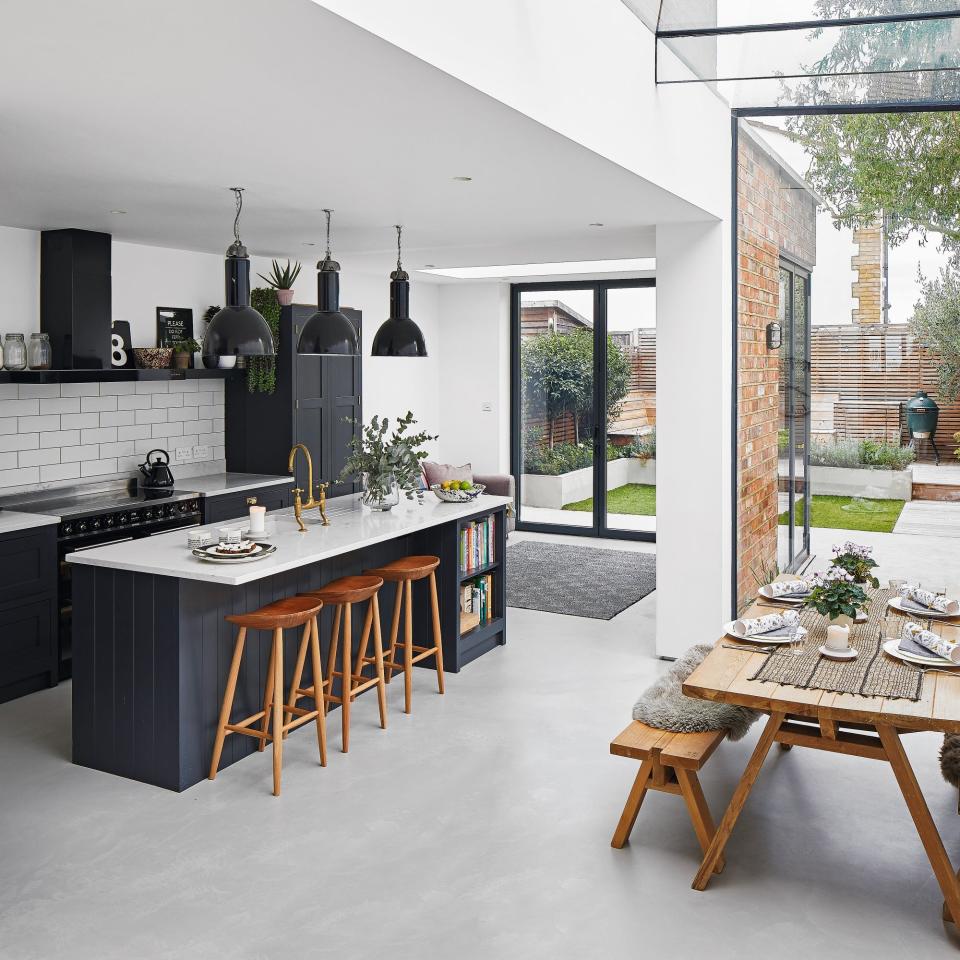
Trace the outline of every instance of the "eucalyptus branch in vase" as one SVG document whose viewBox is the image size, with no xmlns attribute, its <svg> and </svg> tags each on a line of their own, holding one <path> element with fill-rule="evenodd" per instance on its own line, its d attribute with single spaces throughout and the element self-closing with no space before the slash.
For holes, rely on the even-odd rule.
<svg viewBox="0 0 960 960">
<path fill-rule="evenodd" d="M 351 452 L 340 474 L 340 482 L 353 478 L 361 478 L 364 488 L 363 503 L 377 510 L 388 510 L 399 501 L 399 492 L 403 491 L 408 500 L 412 500 L 418 488 L 422 471 L 422 463 L 429 454 L 422 446 L 438 437 L 424 432 L 412 433 L 408 432 L 417 422 L 409 410 L 404 416 L 397 418 L 395 428 L 390 433 L 390 418 L 375 416 L 350 443 Z M 356 420 L 348 418 L 347 422 L 355 424 Z"/>
</svg>

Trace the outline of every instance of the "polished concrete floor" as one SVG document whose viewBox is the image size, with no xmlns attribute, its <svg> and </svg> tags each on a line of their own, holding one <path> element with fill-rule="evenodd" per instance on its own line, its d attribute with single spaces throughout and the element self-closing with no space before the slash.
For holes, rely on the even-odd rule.
<svg viewBox="0 0 960 960">
<path fill-rule="evenodd" d="M 449 678 L 446 697 L 438 696 L 428 671 L 417 673 L 413 716 L 401 714 L 402 687 L 391 684 L 389 730 L 377 729 L 375 700 L 365 695 L 355 710 L 351 753 L 342 755 L 335 734 L 329 768 L 318 768 L 313 732 L 297 733 L 287 743 L 282 798 L 270 796 L 270 758 L 255 755 L 179 796 L 70 765 L 70 685 L 0 706 L 0 959 L 5 960 L 201 960 L 307 957 L 487 960 L 634 960 L 638 957 L 717 960 L 948 957 L 960 944 L 940 923 L 940 894 L 889 769 L 873 761 L 798 751 L 772 754 L 729 846 L 727 868 L 704 894 L 690 890 L 699 851 L 678 799 L 658 793 L 645 801 L 630 846 L 614 851 L 608 844 L 636 767 L 608 754 L 608 740 L 628 722 L 633 698 L 666 665 L 652 657 L 653 594 L 608 623 L 511 609 L 509 644 Z M 936 736 L 914 735 L 906 744 L 949 850 L 960 861 L 957 797 L 938 777 Z M 745 742 L 723 745 L 702 774 L 708 799 L 719 815 L 759 732 L 755 727 Z"/>
</svg>

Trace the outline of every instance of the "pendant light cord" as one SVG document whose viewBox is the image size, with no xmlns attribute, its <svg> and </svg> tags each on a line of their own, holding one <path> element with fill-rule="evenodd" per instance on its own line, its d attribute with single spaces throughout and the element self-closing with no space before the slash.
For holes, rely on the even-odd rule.
<svg viewBox="0 0 960 960">
<path fill-rule="evenodd" d="M 397 262 L 397 270 L 402 272 L 401 253 L 401 243 L 402 225 L 396 224 L 398 225 L 394 225 L 397 232 L 397 249 L 398 253 Z"/>
<path fill-rule="evenodd" d="M 231 187 L 230 189 L 235 193 L 236 205 L 236 211 L 233 229 L 236 245 L 241 245 L 239 230 L 239 221 L 241 213 L 243 200 L 242 195 L 245 188 L 241 187 Z"/>
<path fill-rule="evenodd" d="M 323 208 L 326 218 L 326 246 L 325 257 L 327 260 L 331 259 L 331 244 L 330 240 L 331 220 L 332 209 Z"/>
</svg>

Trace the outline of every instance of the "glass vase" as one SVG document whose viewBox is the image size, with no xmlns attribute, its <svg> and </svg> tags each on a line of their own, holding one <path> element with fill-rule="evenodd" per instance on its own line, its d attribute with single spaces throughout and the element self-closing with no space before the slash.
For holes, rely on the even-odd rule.
<svg viewBox="0 0 960 960">
<path fill-rule="evenodd" d="M 392 473 L 384 475 L 364 473 L 363 477 L 361 502 L 372 510 L 377 511 L 388 511 L 399 503 L 400 493 L 396 478 Z"/>
</svg>

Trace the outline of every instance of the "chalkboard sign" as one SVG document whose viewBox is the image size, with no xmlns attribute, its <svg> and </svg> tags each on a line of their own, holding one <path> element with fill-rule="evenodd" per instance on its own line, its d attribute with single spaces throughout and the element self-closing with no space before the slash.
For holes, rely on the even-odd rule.
<svg viewBox="0 0 960 960">
<path fill-rule="evenodd" d="M 157 347 L 172 347 L 178 342 L 193 338 L 193 311 L 189 308 L 156 307 L 157 327 Z"/>
<path fill-rule="evenodd" d="M 111 329 L 111 367 L 116 368 L 135 368 L 134 356 L 132 351 L 130 323 L 126 321 L 113 321 Z"/>
</svg>

